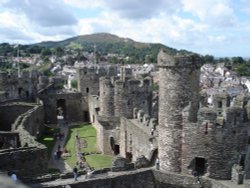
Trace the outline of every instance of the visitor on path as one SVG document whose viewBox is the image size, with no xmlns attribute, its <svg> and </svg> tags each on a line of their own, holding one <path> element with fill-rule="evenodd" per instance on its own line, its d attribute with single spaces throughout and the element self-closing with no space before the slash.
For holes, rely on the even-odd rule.
<svg viewBox="0 0 250 188">
<path fill-rule="evenodd" d="M 13 181 L 17 181 L 17 175 L 14 173 L 11 174 L 11 178 Z"/>
<path fill-rule="evenodd" d="M 62 152 L 59 150 L 57 152 L 57 159 L 60 159 L 61 157 Z"/>
<path fill-rule="evenodd" d="M 160 168 L 160 162 L 158 156 L 156 159 L 155 166 L 156 164 L 156 169 L 159 170 Z"/>
<path fill-rule="evenodd" d="M 194 169 L 193 171 L 192 169 L 192 174 L 196 179 L 197 183 L 201 184 L 199 183 L 201 183 L 200 180 L 198 172 Z"/>
<path fill-rule="evenodd" d="M 73 171 L 74 176 L 74 180 L 77 181 L 77 175 L 78 171 L 77 166 L 74 166 Z"/>
<path fill-rule="evenodd" d="M 154 132 L 154 128 L 152 128 L 151 131 L 151 136 L 153 136 Z"/>
<path fill-rule="evenodd" d="M 55 160 L 58 159 L 57 152 L 55 151 L 53 156 Z"/>
</svg>

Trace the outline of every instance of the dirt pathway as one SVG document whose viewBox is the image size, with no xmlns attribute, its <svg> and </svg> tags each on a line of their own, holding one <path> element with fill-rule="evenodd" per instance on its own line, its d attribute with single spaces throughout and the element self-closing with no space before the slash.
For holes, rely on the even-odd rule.
<svg viewBox="0 0 250 188">
<path fill-rule="evenodd" d="M 64 146 L 66 141 L 69 130 L 68 125 L 61 125 L 60 129 L 60 133 L 64 133 L 64 138 L 60 139 L 57 139 L 52 151 L 49 162 L 49 168 L 52 168 L 59 169 L 61 173 L 72 172 L 72 168 L 66 163 L 66 161 L 61 158 L 59 159 L 55 159 L 54 153 L 57 152 L 58 148 L 58 145 L 62 146 L 61 147 L 62 150 Z"/>
</svg>

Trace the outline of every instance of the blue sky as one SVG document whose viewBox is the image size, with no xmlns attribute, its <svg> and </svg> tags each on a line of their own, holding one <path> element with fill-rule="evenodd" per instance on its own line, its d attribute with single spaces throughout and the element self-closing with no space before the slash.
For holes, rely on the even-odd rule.
<svg viewBox="0 0 250 188">
<path fill-rule="evenodd" d="M 115 34 L 121 37 L 131 38 L 136 41 L 145 42 L 154 42 L 161 43 L 174 48 L 190 50 L 204 55 L 209 54 L 219 57 L 228 56 L 235 56 L 250 57 L 250 0 L 145 0 L 61 0 L 0 0 L 0 42 L 21 43 L 28 44 L 42 41 L 55 40 L 62 40 L 73 36 L 103 32 Z"/>
</svg>

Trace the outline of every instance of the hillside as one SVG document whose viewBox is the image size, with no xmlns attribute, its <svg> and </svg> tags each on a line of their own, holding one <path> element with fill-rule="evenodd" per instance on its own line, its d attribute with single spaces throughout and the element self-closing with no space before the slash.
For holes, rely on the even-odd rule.
<svg viewBox="0 0 250 188">
<path fill-rule="evenodd" d="M 159 43 L 147 43 L 137 42 L 131 39 L 118 37 L 118 36 L 106 33 L 96 33 L 98 34 L 84 35 L 74 37 L 61 41 L 50 41 L 44 42 L 28 45 L 19 45 L 19 55 L 25 57 L 30 56 L 33 54 L 40 54 L 43 56 L 48 56 L 54 54 L 61 56 L 65 55 L 68 51 L 75 52 L 79 54 L 83 51 L 91 52 L 95 51 L 99 57 L 104 56 L 108 54 L 115 54 L 120 57 L 124 59 L 128 59 L 127 63 L 156 63 L 157 54 L 162 47 L 171 54 L 182 53 L 191 53 L 185 50 L 179 51 L 173 48 L 171 48 Z M 16 56 L 17 52 L 17 48 L 13 45 L 6 43 L 2 43 L 0 46 L 0 56 L 9 57 Z M 116 60 L 112 62 L 118 62 Z"/>
<path fill-rule="evenodd" d="M 118 36 L 106 33 L 97 33 L 99 34 L 83 35 L 74 37 L 61 41 L 55 42 L 51 42 L 51 41 L 34 44 L 40 46 L 47 48 L 52 48 L 61 47 L 76 50 L 93 51 L 96 47 L 96 52 L 101 55 L 105 55 L 109 53 L 114 54 L 118 54 L 131 57 L 135 61 L 143 62 L 147 59 L 151 62 L 156 62 L 156 57 L 160 49 L 163 48 L 171 54 L 180 53 L 189 53 L 185 50 L 177 51 L 176 49 L 168 47 L 162 44 L 157 43 L 145 43 L 137 42 L 131 39 L 118 37 Z"/>
</svg>

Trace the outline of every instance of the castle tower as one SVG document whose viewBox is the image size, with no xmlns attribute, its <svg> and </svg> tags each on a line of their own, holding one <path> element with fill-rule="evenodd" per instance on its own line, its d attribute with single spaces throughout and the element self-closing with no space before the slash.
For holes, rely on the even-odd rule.
<svg viewBox="0 0 250 188">
<path fill-rule="evenodd" d="M 100 80 L 100 115 L 103 116 L 110 117 L 114 116 L 114 88 L 111 82 L 110 77 L 101 77 Z"/>
<path fill-rule="evenodd" d="M 189 104 L 189 121 L 194 122 L 196 121 L 197 113 L 199 106 L 199 77 L 200 73 L 201 59 L 196 55 L 182 55 L 171 56 L 167 54 L 162 50 L 158 53 L 158 64 L 160 72 L 159 95 L 159 154 L 161 169 L 174 172 L 181 172 L 182 134 L 183 121 L 182 112 Z"/>
</svg>

